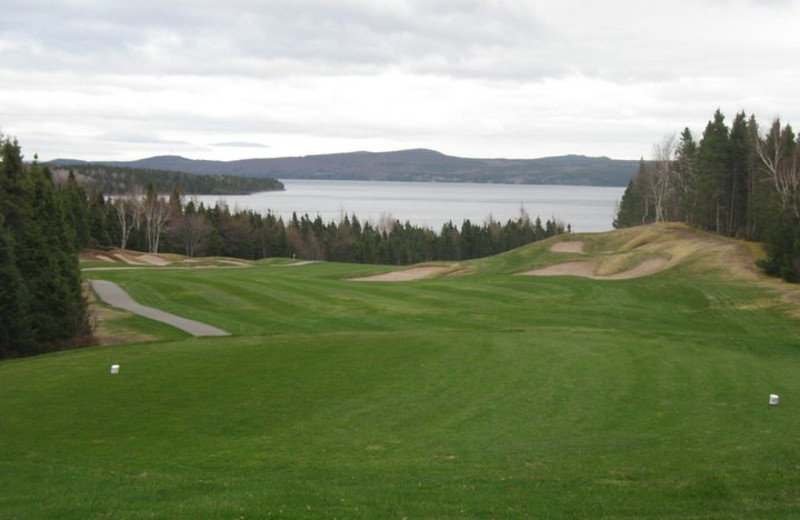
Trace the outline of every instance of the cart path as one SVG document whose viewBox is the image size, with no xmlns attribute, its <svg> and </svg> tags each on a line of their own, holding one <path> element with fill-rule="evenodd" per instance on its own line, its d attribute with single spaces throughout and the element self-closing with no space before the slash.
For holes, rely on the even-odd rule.
<svg viewBox="0 0 800 520">
<path fill-rule="evenodd" d="M 161 310 L 139 304 L 126 292 L 118 285 L 110 281 L 96 280 L 87 280 L 92 288 L 101 300 L 112 306 L 117 307 L 147 318 L 162 322 L 180 329 L 195 336 L 229 336 L 230 334 L 218 328 L 193 320 L 181 317 Z"/>
</svg>

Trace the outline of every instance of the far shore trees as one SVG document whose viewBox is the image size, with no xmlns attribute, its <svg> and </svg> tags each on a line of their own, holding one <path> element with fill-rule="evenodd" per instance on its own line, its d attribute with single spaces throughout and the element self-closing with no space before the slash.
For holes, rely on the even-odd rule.
<svg viewBox="0 0 800 520">
<path fill-rule="evenodd" d="M 495 254 L 538 240 L 570 231 L 568 225 L 553 219 L 544 222 L 539 218 L 532 220 L 522 208 L 519 217 L 502 224 L 492 219 L 482 224 L 465 221 L 459 226 L 449 222 L 439 231 L 400 222 L 385 214 L 378 224 L 363 223 L 354 215 L 342 215 L 338 222 L 323 222 L 321 217 L 296 216 L 286 221 L 269 212 L 265 214 L 253 211 L 233 211 L 223 202 L 209 208 L 190 199 L 185 204 L 179 191 L 173 189 L 168 199 L 150 186 L 145 190 L 136 187 L 130 194 L 114 196 L 113 202 L 101 202 L 102 195 L 94 192 L 86 198 L 85 204 L 94 204 L 95 210 L 105 213 L 105 226 L 90 226 L 94 229 L 107 230 L 102 237 L 90 236 L 88 241 L 98 247 L 119 247 L 155 253 L 162 252 L 180 253 L 192 257 L 202 255 L 238 257 L 252 260 L 269 257 L 291 257 L 314 260 L 404 265 L 423 261 L 468 259 Z"/>
</svg>

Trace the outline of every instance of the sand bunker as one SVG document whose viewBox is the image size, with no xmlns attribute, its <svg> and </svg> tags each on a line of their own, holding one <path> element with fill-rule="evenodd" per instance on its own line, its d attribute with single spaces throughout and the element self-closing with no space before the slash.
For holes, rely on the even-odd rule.
<svg viewBox="0 0 800 520">
<path fill-rule="evenodd" d="M 236 266 L 243 267 L 249 267 L 250 265 L 248 262 L 236 260 L 226 259 L 221 259 L 220 258 L 219 263 L 223 264 Z"/>
<path fill-rule="evenodd" d="M 559 242 L 553 245 L 550 249 L 551 252 L 562 253 L 585 253 L 585 246 L 584 241 L 577 241 L 565 241 Z"/>
<path fill-rule="evenodd" d="M 444 273 L 451 270 L 451 267 L 443 266 L 429 266 L 425 267 L 417 267 L 401 271 L 397 271 L 368 277 L 351 279 L 354 281 L 387 281 L 392 282 L 417 280 L 430 277 L 435 275 Z"/>
<path fill-rule="evenodd" d="M 92 260 L 108 262 L 112 263 L 117 261 L 105 255 L 99 254 L 95 254 L 91 257 Z"/>
<path fill-rule="evenodd" d="M 521 274 L 532 276 L 575 276 L 603 280 L 624 280 L 642 277 L 654 274 L 661 271 L 668 261 L 660 257 L 643 262 L 634 268 L 611 275 L 596 275 L 597 262 L 593 260 L 566 262 L 527 272 Z"/>
<path fill-rule="evenodd" d="M 147 254 L 138 256 L 137 261 L 145 263 L 149 265 L 163 266 L 169 264 L 169 262 L 162 258 L 158 256 L 150 254 Z"/>
<path fill-rule="evenodd" d="M 117 260 L 127 264 L 136 265 L 143 265 L 142 263 L 135 260 L 121 253 L 114 253 L 113 256 Z"/>
</svg>

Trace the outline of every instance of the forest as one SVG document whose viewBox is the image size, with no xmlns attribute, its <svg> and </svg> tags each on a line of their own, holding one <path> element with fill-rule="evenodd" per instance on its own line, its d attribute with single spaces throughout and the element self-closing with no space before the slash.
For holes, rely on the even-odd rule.
<svg viewBox="0 0 800 520">
<path fill-rule="evenodd" d="M 339 222 L 323 222 L 320 217 L 295 216 L 287 222 L 272 215 L 249 211 L 231 211 L 225 204 L 207 207 L 183 196 L 179 184 L 173 184 L 167 197 L 151 182 L 144 188 L 130 183 L 125 194 L 107 198 L 96 182 L 86 189 L 72 170 L 61 176 L 36 161 L 26 162 L 16 139 L 0 136 L 0 358 L 27 356 L 90 344 L 93 340 L 87 301 L 83 292 L 77 253 L 84 248 L 103 249 L 118 247 L 151 252 L 176 252 L 192 257 L 206 255 L 235 257 L 254 260 L 267 257 L 290 257 L 302 259 L 401 265 L 433 260 L 459 260 L 491 255 L 571 230 L 569 226 L 551 219 L 543 224 L 539 218 L 532 220 L 522 208 L 519 217 L 502 224 L 492 220 L 479 224 L 464 221 L 459 227 L 449 222 L 438 232 L 387 218 L 378 223 L 362 222 L 354 215 L 344 215 Z"/>
<path fill-rule="evenodd" d="M 218 203 L 209 208 L 183 195 L 174 187 L 168 197 L 158 193 L 153 185 L 108 199 L 99 190 L 88 194 L 71 175 L 62 188 L 72 227 L 75 231 L 75 247 L 101 249 L 113 247 L 151 252 L 172 252 L 190 256 L 225 256 L 254 260 L 270 257 L 290 257 L 299 259 L 398 265 L 440 260 L 462 260 L 492 255 L 571 230 L 570 225 L 553 219 L 543 223 L 539 217 L 533 219 L 521 208 L 519 216 L 504 223 L 491 220 L 481 223 L 464 221 L 458 226 L 449 221 L 438 231 L 387 218 L 376 223 L 360 221 L 356 215 L 344 215 L 337 221 L 324 222 L 320 216 L 296 215 L 287 221 L 269 212 L 265 214 L 251 210 L 231 211 L 227 205 Z"/>
<path fill-rule="evenodd" d="M 78 249 L 68 207 L 65 203 L 66 192 L 55 187 L 47 169 L 36 163 L 25 165 L 18 142 L 0 135 L 0 269 L 0 358 L 30 355 L 73 347 L 91 342 L 92 336 L 86 301 L 83 295 L 78 259 Z"/>
<path fill-rule="evenodd" d="M 184 193 L 216 195 L 227 195 L 248 194 L 257 192 L 283 190 L 284 186 L 280 181 L 269 177 L 255 177 L 251 178 L 222 174 L 207 175 L 155 169 L 135 168 L 94 164 L 78 164 L 67 167 L 56 163 L 46 165 L 51 171 L 54 182 L 61 183 L 71 174 L 90 192 L 101 192 L 107 195 L 120 195 L 129 193 L 138 187 L 153 185 L 159 193 L 168 193 L 174 186 Z"/>
<path fill-rule="evenodd" d="M 775 119 L 763 130 L 754 116 L 739 111 L 729 126 L 718 108 L 697 141 L 688 126 L 679 136 L 669 135 L 653 146 L 652 156 L 646 161 L 642 160 L 637 175 L 630 181 L 620 202 L 614 224 L 618 228 L 663 221 L 682 221 L 698 228 L 731 237 L 764 242 L 768 256 L 762 263 L 765 272 L 791 282 L 800 282 L 800 144 L 790 125 Z"/>
</svg>

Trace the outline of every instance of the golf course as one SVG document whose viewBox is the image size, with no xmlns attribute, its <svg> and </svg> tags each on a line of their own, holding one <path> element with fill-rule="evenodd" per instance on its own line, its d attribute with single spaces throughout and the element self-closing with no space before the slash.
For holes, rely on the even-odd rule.
<svg viewBox="0 0 800 520">
<path fill-rule="evenodd" d="M 0 362 L 0 520 L 358 518 L 381 519 L 792 519 L 800 515 L 800 289 L 759 273 L 760 246 L 701 232 L 679 224 L 659 224 L 597 234 L 565 234 L 485 259 L 404 267 L 270 259 L 251 262 L 171 256 L 121 262 L 109 254 L 83 257 L 83 279 L 114 282 L 141 305 L 219 328 L 229 336 L 194 336 L 178 328 L 104 304 L 88 289 L 101 346 Z M 769 405 L 770 394 L 780 395 L 780 405 Z"/>
</svg>

